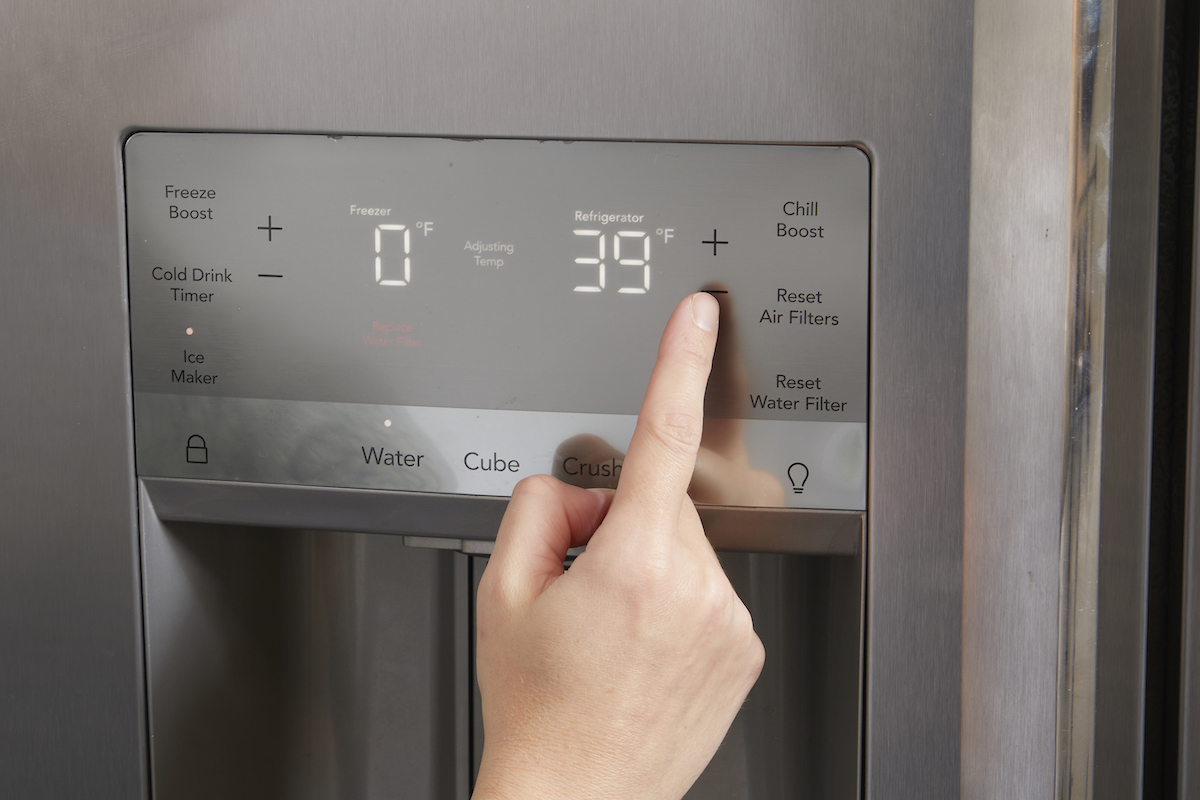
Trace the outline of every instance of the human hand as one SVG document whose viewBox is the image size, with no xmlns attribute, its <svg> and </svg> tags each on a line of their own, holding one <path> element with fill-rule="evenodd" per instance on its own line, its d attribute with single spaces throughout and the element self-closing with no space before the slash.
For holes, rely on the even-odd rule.
<svg viewBox="0 0 1200 800">
<path fill-rule="evenodd" d="M 761 670 L 764 654 L 746 608 L 734 592 L 706 538 L 688 492 L 701 439 L 704 391 L 716 339 L 718 304 L 706 293 L 683 300 L 669 320 L 616 493 L 579 489 L 542 475 L 524 480 L 515 489 L 478 591 L 478 677 L 482 697 L 485 744 L 474 800 L 546 798 L 621 798 L 670 799 L 682 797 L 708 763 Z M 565 574 L 561 566 L 569 547 L 589 545 Z"/>
<path fill-rule="evenodd" d="M 781 483 L 774 475 L 757 469 L 751 464 L 744 437 L 749 380 L 738 342 L 737 325 L 733 323 L 732 302 L 722 283 L 710 283 L 703 291 L 713 290 L 719 306 L 722 332 L 716 343 L 709 382 L 704 399 L 704 427 L 688 493 L 693 503 L 759 507 L 783 506 L 785 495 Z M 588 488 L 615 486 L 625 455 L 601 438 L 591 434 L 580 434 L 560 443 L 555 456 L 552 474 L 567 483 Z"/>
</svg>

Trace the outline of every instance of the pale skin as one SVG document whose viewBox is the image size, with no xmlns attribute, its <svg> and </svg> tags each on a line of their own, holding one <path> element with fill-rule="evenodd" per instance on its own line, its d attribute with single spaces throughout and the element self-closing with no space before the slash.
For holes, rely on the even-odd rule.
<svg viewBox="0 0 1200 800">
<path fill-rule="evenodd" d="M 719 306 L 710 295 L 699 293 L 683 300 L 669 319 L 617 490 L 585 490 L 542 475 L 524 479 L 515 489 L 478 591 L 478 672 L 486 743 L 473 800 L 524 800 L 538 798 L 674 800 L 683 796 L 710 760 L 762 668 L 764 652 L 747 611 L 723 572 L 687 493 L 701 444 L 704 394 L 716 342 Z M 562 565 L 569 547 L 588 546 L 565 573 Z"/>
</svg>

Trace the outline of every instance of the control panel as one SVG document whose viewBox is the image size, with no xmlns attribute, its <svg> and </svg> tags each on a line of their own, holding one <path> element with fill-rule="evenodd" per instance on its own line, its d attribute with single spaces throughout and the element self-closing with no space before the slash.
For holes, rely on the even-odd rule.
<svg viewBox="0 0 1200 800">
<path fill-rule="evenodd" d="M 737 506 L 866 510 L 870 240 L 870 161 L 859 148 L 823 146 L 148 132 L 132 135 L 125 144 L 128 255 L 137 468 L 142 476 L 503 496 L 524 476 L 544 472 L 582 486 L 616 486 L 665 321 L 676 304 L 691 291 L 711 291 L 722 305 L 718 350 L 707 394 L 704 439 L 691 495 L 697 502 Z"/>
</svg>

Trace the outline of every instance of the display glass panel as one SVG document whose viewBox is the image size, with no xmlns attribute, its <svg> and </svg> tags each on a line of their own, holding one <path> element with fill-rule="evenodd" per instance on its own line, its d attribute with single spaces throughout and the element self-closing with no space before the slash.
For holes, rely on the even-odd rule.
<svg viewBox="0 0 1200 800">
<path fill-rule="evenodd" d="M 518 479 L 541 471 L 584 486 L 615 486 L 669 311 L 691 291 L 710 290 L 722 305 L 720 342 L 707 396 L 704 441 L 692 493 L 697 502 L 727 505 L 865 510 L 866 485 L 871 164 L 855 147 L 198 133 L 138 133 L 126 141 L 125 160 L 137 464 L 139 475 L 505 496 Z"/>
</svg>

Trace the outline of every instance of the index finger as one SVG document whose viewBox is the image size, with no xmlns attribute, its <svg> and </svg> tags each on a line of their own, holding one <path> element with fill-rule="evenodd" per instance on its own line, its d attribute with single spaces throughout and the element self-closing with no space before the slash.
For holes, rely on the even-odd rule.
<svg viewBox="0 0 1200 800">
<path fill-rule="evenodd" d="M 619 526 L 625 529 L 649 532 L 675 529 L 694 468 L 702 434 L 704 394 L 717 337 L 719 305 L 711 295 L 701 292 L 689 296 L 677 306 L 666 326 L 659 346 L 657 362 L 652 373 L 608 518 L 620 522 L 625 517 L 631 524 Z"/>
</svg>

